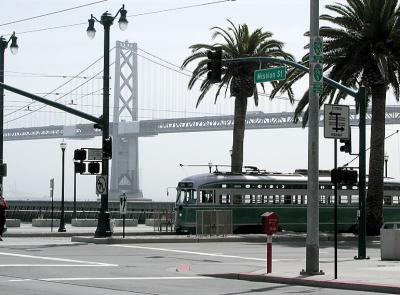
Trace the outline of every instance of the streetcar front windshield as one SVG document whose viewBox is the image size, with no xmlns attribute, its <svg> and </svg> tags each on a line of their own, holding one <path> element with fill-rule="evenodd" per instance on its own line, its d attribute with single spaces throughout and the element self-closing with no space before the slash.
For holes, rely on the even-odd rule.
<svg viewBox="0 0 400 295">
<path fill-rule="evenodd" d="M 178 189 L 177 196 L 177 204 L 192 204 L 196 203 L 197 197 L 197 192 L 193 189 Z"/>
</svg>

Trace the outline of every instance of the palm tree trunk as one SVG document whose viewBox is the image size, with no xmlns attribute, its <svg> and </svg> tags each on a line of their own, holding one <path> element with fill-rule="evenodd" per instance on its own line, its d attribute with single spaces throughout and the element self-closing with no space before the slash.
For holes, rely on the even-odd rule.
<svg viewBox="0 0 400 295">
<path fill-rule="evenodd" d="M 371 130 L 371 135 L 370 144 L 371 148 L 369 164 L 369 174 L 367 200 L 367 235 L 380 235 L 380 228 L 383 222 L 383 182 L 384 154 L 385 132 L 385 115 L 386 93 L 386 85 L 375 85 L 371 87 L 372 95 L 372 107 Z"/>
<path fill-rule="evenodd" d="M 245 126 L 245 122 L 247 106 L 247 97 L 236 97 L 235 100 L 234 121 L 233 134 L 233 140 L 231 160 L 231 172 L 238 173 L 242 173 L 243 159 L 243 147 Z"/>
</svg>

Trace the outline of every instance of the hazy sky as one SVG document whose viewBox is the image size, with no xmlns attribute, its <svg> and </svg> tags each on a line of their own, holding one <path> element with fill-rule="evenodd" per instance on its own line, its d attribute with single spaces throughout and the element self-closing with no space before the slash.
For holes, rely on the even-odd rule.
<svg viewBox="0 0 400 295">
<path fill-rule="evenodd" d="M 103 47 L 102 28 L 97 24 L 97 36 L 93 41 L 86 37 L 87 20 L 92 12 L 97 18 L 108 9 L 114 15 L 124 2 L 129 15 L 209 2 L 205 0 L 109 0 L 102 3 L 42 18 L 6 25 L 2 24 L 96 1 L 87 0 L 15 0 L 0 2 L 0 35 L 17 31 L 20 50 L 16 57 L 6 51 L 6 82 L 31 92 L 47 92 L 61 82 L 53 78 L 34 78 L 22 75 L 11 75 L 10 71 L 48 74 L 73 75 L 102 54 Z M 142 48 L 175 64 L 180 64 L 190 52 L 188 48 L 192 43 L 211 43 L 210 26 L 228 27 L 227 18 L 237 24 L 246 22 L 252 30 L 261 27 L 274 33 L 274 37 L 286 43 L 285 48 L 299 59 L 304 55 L 307 40 L 303 35 L 309 28 L 309 0 L 281 0 L 277 1 L 255 0 L 237 0 L 237 1 L 129 18 L 129 26 L 126 32 L 121 32 L 116 24 L 111 30 L 111 41 L 114 45 L 116 40 L 135 42 Z M 160 135 L 155 137 L 141 138 L 139 142 L 140 158 L 140 183 L 145 197 L 155 200 L 174 201 L 173 193 L 166 197 L 166 188 L 175 186 L 180 179 L 188 175 L 208 170 L 204 168 L 179 167 L 179 163 L 188 164 L 206 164 L 210 161 L 219 164 L 230 164 L 229 150 L 232 144 L 232 133 L 227 131 Z M 61 153 L 59 145 L 61 139 L 49 140 L 6 142 L 4 146 L 4 160 L 8 165 L 8 175 L 5 179 L 5 192 L 11 197 L 37 198 L 49 195 L 49 179 L 54 177 L 56 185 L 55 198 L 60 199 L 61 167 Z M 245 131 L 244 163 L 272 171 L 292 172 L 297 168 L 307 168 L 307 145 L 308 129 L 296 129 Z M 100 146 L 100 139 L 87 141 L 67 140 L 66 161 L 66 200 L 72 200 L 73 150 L 85 146 Z M 389 155 L 388 175 L 395 177 L 400 176 L 399 134 L 387 140 L 385 149 Z M 320 129 L 320 169 L 333 169 L 333 140 L 323 138 L 323 129 Z M 78 198 L 84 200 L 95 200 L 95 177 L 78 175 Z M 20 34 L 31 30 L 81 23 L 86 24 L 67 28 Z M 325 4 L 345 1 L 320 0 L 320 9 L 323 14 Z M 340 153 L 339 164 L 343 164 L 353 158 Z M 296 97 L 303 95 L 305 82 L 296 88 Z M 353 147 L 357 147 L 358 129 L 353 128 Z M 397 129 L 398 125 L 387 125 L 387 135 Z M 278 105 L 280 101 L 269 101 L 265 104 Z M 202 103 L 212 106 L 213 101 L 209 100 Z M 182 85 L 182 91 L 186 91 L 186 85 Z M 187 103 L 196 104 L 194 99 Z M 158 87 L 156 80 L 153 87 Z"/>
</svg>

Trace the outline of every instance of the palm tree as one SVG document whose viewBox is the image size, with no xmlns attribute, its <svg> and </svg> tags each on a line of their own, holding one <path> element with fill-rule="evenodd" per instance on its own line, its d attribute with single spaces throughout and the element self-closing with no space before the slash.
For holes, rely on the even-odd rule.
<svg viewBox="0 0 400 295">
<path fill-rule="evenodd" d="M 320 34 L 324 39 L 324 70 L 329 78 L 333 79 L 350 88 L 357 88 L 361 86 L 366 86 L 368 90 L 368 99 L 372 105 L 371 135 L 370 142 L 371 149 L 369 163 L 369 176 L 367 200 L 367 235 L 377 235 L 383 220 L 383 179 L 386 93 L 390 85 L 394 91 L 395 97 L 399 101 L 400 37 L 400 12 L 397 0 L 347 0 L 347 4 L 326 5 L 327 9 L 337 14 L 337 16 L 321 15 L 320 19 L 335 26 L 325 26 L 320 28 Z M 326 85 L 320 99 L 320 105 L 326 102 L 331 103 L 336 103 L 345 98 L 345 94 Z M 292 69 L 288 74 L 288 80 L 275 87 L 272 96 L 279 91 L 284 92 L 305 74 Z M 308 103 L 308 90 L 296 108 L 296 119 L 301 114 Z M 309 58 L 308 54 L 303 57 L 302 64 L 309 66 Z M 304 112 L 303 121 L 304 126 L 308 117 L 308 109 Z"/>
<path fill-rule="evenodd" d="M 216 45 L 222 48 L 222 58 L 227 60 L 235 58 L 263 56 L 278 57 L 293 60 L 291 55 L 282 50 L 283 43 L 270 38 L 274 35 L 270 32 L 264 31 L 260 28 L 250 34 L 248 26 L 244 24 L 236 26 L 228 19 L 231 26 L 227 30 L 220 27 L 214 27 L 210 29 L 213 31 L 212 38 L 221 38 L 224 43 L 216 43 L 212 45 L 206 44 L 197 44 L 190 46 L 192 54 L 183 61 L 182 68 L 184 68 L 193 61 L 199 60 L 192 74 L 192 76 L 187 87 L 191 90 L 197 81 L 201 82 L 200 89 L 201 93 L 197 101 L 196 108 L 214 84 L 207 78 L 207 62 L 209 61 L 207 57 L 207 51 L 212 50 Z M 270 66 L 265 63 L 252 62 L 230 63 L 223 62 L 222 71 L 222 81 L 219 83 L 215 98 L 216 101 L 222 89 L 226 87 L 225 92 L 225 97 L 229 88 L 230 95 L 235 98 L 234 120 L 232 154 L 231 159 L 231 171 L 237 173 L 242 173 L 243 157 L 243 146 L 247 105 L 247 99 L 252 96 L 254 97 L 255 105 L 258 105 L 258 99 L 257 88 L 253 80 L 254 71 L 260 66 L 265 67 Z"/>
</svg>

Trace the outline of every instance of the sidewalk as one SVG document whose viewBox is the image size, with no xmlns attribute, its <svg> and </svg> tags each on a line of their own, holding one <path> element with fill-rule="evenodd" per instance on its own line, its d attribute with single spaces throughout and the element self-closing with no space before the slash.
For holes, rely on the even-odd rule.
<svg viewBox="0 0 400 295">
<path fill-rule="evenodd" d="M 320 233 L 320 268 L 325 274 L 309 276 L 300 275 L 300 271 L 306 267 L 305 255 L 299 255 L 291 259 L 279 259 L 279 255 L 273 252 L 273 266 L 271 274 L 266 274 L 264 269 L 256 269 L 251 272 L 235 272 L 234 267 L 231 273 L 226 273 L 225 268 L 216 269 L 211 273 L 201 273 L 201 275 L 221 278 L 310 286 L 315 287 L 354 290 L 367 292 L 400 294 L 400 261 L 382 261 L 380 257 L 380 237 L 368 237 L 367 254 L 371 259 L 355 260 L 353 256 L 357 254 L 357 236 L 350 234 L 339 234 L 338 267 L 338 279 L 334 280 L 333 241 L 333 235 Z M 115 227 L 113 236 L 109 238 L 94 238 L 95 227 L 73 227 L 66 223 L 66 233 L 57 233 L 58 228 L 53 228 L 53 232 L 48 228 L 33 227 L 29 224 L 22 224 L 20 228 L 8 228 L 8 237 L 71 237 L 72 242 L 104 244 L 149 243 L 188 243 L 223 242 L 260 243 L 261 247 L 266 241 L 265 235 L 239 235 L 217 236 L 196 236 L 176 235 L 172 233 L 154 231 L 154 227 L 142 225 L 126 228 L 126 237 L 122 239 L 122 227 Z M 273 242 L 282 247 L 304 247 L 305 254 L 305 241 L 306 235 L 302 233 L 280 233 L 274 236 Z"/>
<path fill-rule="evenodd" d="M 53 227 L 53 230 L 49 227 L 32 227 L 31 223 L 21 223 L 21 227 L 8 227 L 5 237 L 61 237 L 84 236 L 91 236 L 93 237 L 97 227 L 75 227 L 70 224 L 65 224 L 66 232 L 58 232 L 58 227 Z M 137 235 L 168 234 L 172 234 L 169 232 L 165 232 L 165 227 L 163 232 L 154 231 L 154 227 L 143 225 L 141 224 L 135 227 L 130 226 L 125 228 L 125 236 Z M 113 236 L 122 236 L 123 228 L 121 227 L 114 227 L 114 231 Z"/>
<path fill-rule="evenodd" d="M 356 260 L 353 256 L 357 254 L 357 245 L 358 237 L 351 234 L 340 234 L 338 238 L 339 242 L 338 261 L 338 279 L 334 280 L 333 235 L 327 234 L 320 234 L 320 267 L 324 274 L 308 276 L 299 274 L 306 266 L 305 255 L 292 259 L 279 259 L 279 257 L 273 259 L 273 271 L 270 275 L 265 273 L 265 268 L 246 273 L 238 272 L 233 268 L 231 273 L 226 273 L 225 267 L 213 270 L 213 273 L 201 273 L 201 275 L 221 278 L 264 282 L 325 288 L 381 293 L 400 294 L 400 261 L 382 261 L 380 257 L 380 237 L 368 237 L 367 255 L 369 259 Z M 144 236 L 130 236 L 123 239 L 119 237 L 104 238 L 82 237 L 72 237 L 72 241 L 101 244 L 174 243 L 230 242 L 255 243 L 266 243 L 266 235 L 234 235 L 214 237 L 206 236 L 167 235 L 159 236 L 153 234 Z M 274 238 L 274 243 L 289 247 L 295 244 L 299 247 L 305 247 L 306 234 L 301 233 L 278 233 Z"/>
</svg>

